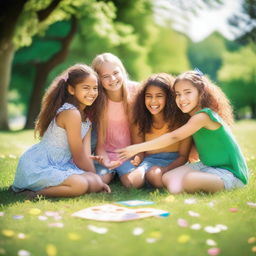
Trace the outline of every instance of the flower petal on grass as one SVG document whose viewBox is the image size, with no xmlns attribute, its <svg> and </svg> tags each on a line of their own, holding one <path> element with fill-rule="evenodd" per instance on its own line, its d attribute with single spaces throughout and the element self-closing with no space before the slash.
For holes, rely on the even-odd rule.
<svg viewBox="0 0 256 256">
<path fill-rule="evenodd" d="M 188 223 L 185 219 L 179 218 L 177 221 L 178 225 L 181 227 L 188 227 Z"/>
<path fill-rule="evenodd" d="M 222 230 L 220 228 L 215 226 L 216 227 L 212 226 L 207 226 L 203 229 L 207 232 L 210 233 L 218 233 Z"/>
<path fill-rule="evenodd" d="M 251 244 L 256 242 L 256 237 L 251 237 L 248 239 L 248 243 Z"/>
<path fill-rule="evenodd" d="M 23 250 L 19 250 L 18 252 L 18 256 L 30 256 L 31 254 L 29 251 L 25 250 L 21 249 Z"/>
<path fill-rule="evenodd" d="M 139 227 L 135 227 L 137 228 L 134 228 L 132 234 L 133 232 L 133 235 L 137 236 L 142 234 L 144 231 L 144 229 Z"/>
<path fill-rule="evenodd" d="M 177 241 L 180 243 L 186 243 L 191 239 L 189 235 L 182 235 L 178 237 Z"/>
<path fill-rule="evenodd" d="M 194 230 L 200 230 L 201 228 L 201 224 L 197 223 L 190 226 L 190 228 Z"/>
<path fill-rule="evenodd" d="M 212 246 L 216 246 L 217 244 L 214 240 L 210 239 L 207 239 L 206 242 L 207 245 Z"/>
<path fill-rule="evenodd" d="M 216 256 L 217 255 L 222 251 L 218 248 L 212 248 L 208 249 L 208 254 L 212 256 Z"/>
<path fill-rule="evenodd" d="M 25 217 L 22 215 L 15 215 L 14 214 L 13 219 L 18 220 L 23 219 Z"/>
<path fill-rule="evenodd" d="M 39 215 L 41 216 L 38 216 L 38 218 L 40 221 L 44 221 L 48 220 L 48 217 L 43 215 Z"/>
<path fill-rule="evenodd" d="M 78 234 L 73 232 L 69 232 L 71 233 L 68 233 L 68 238 L 71 240 L 75 240 L 73 241 L 77 240 L 80 240 L 81 238 L 82 237 Z"/>
<path fill-rule="evenodd" d="M 196 212 L 189 210 L 188 213 L 190 216 L 195 217 L 200 217 L 200 214 Z"/>
<path fill-rule="evenodd" d="M 41 213 L 41 210 L 37 208 L 32 208 L 29 210 L 29 214 L 33 215 L 37 215 Z"/>
<path fill-rule="evenodd" d="M 49 223 L 48 226 L 51 227 L 63 228 L 64 227 L 64 223 L 60 222 L 55 222 L 57 223 Z"/>
<path fill-rule="evenodd" d="M 226 230 L 229 228 L 225 225 L 221 224 L 218 224 L 215 226 L 221 230 Z"/>
<path fill-rule="evenodd" d="M 186 204 L 195 204 L 196 203 L 196 199 L 192 198 L 187 198 L 189 199 L 185 199 L 184 202 Z"/>
<path fill-rule="evenodd" d="M 4 229 L 3 231 L 2 229 L 2 234 L 7 237 L 13 237 L 15 234 L 16 233 L 12 230 Z"/>
<path fill-rule="evenodd" d="M 146 242 L 149 243 L 154 243 L 158 240 L 155 238 L 146 238 Z"/>
<path fill-rule="evenodd" d="M 4 216 L 5 213 L 4 212 L 0 212 L 0 217 Z"/>
<path fill-rule="evenodd" d="M 55 245 L 51 244 L 47 244 L 46 248 L 46 252 L 48 256 L 53 256 L 57 255 L 57 249 Z"/>
<path fill-rule="evenodd" d="M 18 233 L 17 236 L 19 239 L 23 239 L 27 238 L 25 234 L 23 233 Z"/>
<path fill-rule="evenodd" d="M 228 209 L 230 210 L 229 211 L 234 213 L 235 212 L 239 211 L 238 210 L 237 208 L 233 207 Z"/>
<path fill-rule="evenodd" d="M 256 207 L 256 203 L 252 202 L 247 202 L 247 205 L 252 207 Z"/>
<path fill-rule="evenodd" d="M 210 207 L 213 207 L 215 204 L 216 203 L 212 201 L 206 204 Z"/>
<path fill-rule="evenodd" d="M 93 225 L 88 225 L 88 227 L 87 225 L 88 229 L 96 233 L 103 234 L 107 233 L 108 231 L 108 229 L 103 227 L 97 227 Z"/>
</svg>

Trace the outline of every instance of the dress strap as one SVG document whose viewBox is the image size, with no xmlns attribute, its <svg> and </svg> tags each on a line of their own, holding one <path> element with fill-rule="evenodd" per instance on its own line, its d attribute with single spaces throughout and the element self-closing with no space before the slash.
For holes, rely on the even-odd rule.
<svg viewBox="0 0 256 256">
<path fill-rule="evenodd" d="M 58 114 L 63 111 L 65 110 L 76 109 L 78 109 L 72 104 L 68 103 L 64 103 L 57 111 L 57 115 Z"/>
</svg>

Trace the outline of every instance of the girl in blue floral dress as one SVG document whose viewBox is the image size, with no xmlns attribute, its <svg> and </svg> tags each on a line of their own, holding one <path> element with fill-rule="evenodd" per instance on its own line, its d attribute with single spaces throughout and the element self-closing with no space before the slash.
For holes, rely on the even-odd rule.
<svg viewBox="0 0 256 256">
<path fill-rule="evenodd" d="M 18 164 L 14 181 L 12 188 L 16 193 L 25 190 L 34 191 L 36 195 L 43 195 L 49 197 L 67 197 L 78 196 L 87 193 L 105 191 L 110 192 L 110 188 L 101 179 L 96 173 L 94 165 L 90 155 L 91 120 L 97 122 L 98 112 L 97 108 L 100 106 L 101 96 L 97 98 L 98 94 L 98 82 L 96 73 L 88 66 L 81 64 L 76 64 L 65 71 L 53 81 L 52 85 L 48 89 L 43 99 L 41 111 L 36 122 L 35 133 L 39 133 L 41 140 L 38 144 L 34 145 L 23 154 L 20 159 Z"/>
</svg>

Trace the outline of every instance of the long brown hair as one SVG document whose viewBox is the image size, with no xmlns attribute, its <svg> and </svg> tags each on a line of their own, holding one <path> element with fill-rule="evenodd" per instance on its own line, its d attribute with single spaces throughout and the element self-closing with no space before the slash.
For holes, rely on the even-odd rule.
<svg viewBox="0 0 256 256">
<path fill-rule="evenodd" d="M 133 106 L 133 123 L 139 126 L 139 133 L 143 135 L 144 134 L 150 132 L 153 124 L 152 114 L 150 112 L 146 107 L 145 102 L 145 96 L 147 89 L 151 86 L 156 86 L 160 88 L 164 93 L 166 97 L 166 103 L 163 110 L 163 116 L 164 120 L 168 125 L 170 131 L 184 124 L 188 120 L 188 116 L 182 113 L 175 103 L 175 99 L 174 94 L 172 88 L 174 81 L 174 77 L 166 73 L 160 73 L 152 75 L 142 83 L 139 91 L 135 99 Z"/>
<path fill-rule="evenodd" d="M 47 90 L 44 96 L 42 101 L 41 110 L 36 121 L 35 130 L 35 136 L 38 132 L 40 137 L 42 137 L 48 127 L 50 123 L 55 117 L 58 109 L 65 103 L 70 103 L 78 107 L 78 103 L 75 97 L 68 93 L 68 85 L 74 87 L 85 79 L 91 75 L 95 76 L 98 81 L 98 77 L 96 73 L 92 68 L 84 64 L 77 64 L 70 67 L 58 76 L 54 80 Z M 94 103 L 90 106 L 86 107 L 83 114 L 91 120 L 97 123 L 98 121 L 98 114 L 102 95 L 100 88 L 99 89 L 98 96 Z"/>
<path fill-rule="evenodd" d="M 124 80 L 123 78 L 122 93 L 122 97 L 123 99 L 125 112 L 126 112 L 128 117 L 130 116 L 128 112 L 128 106 L 132 98 L 132 96 L 129 90 L 128 89 L 129 84 L 128 79 L 128 75 L 121 60 L 115 55 L 111 53 L 103 53 L 98 55 L 93 59 L 92 63 L 92 67 L 98 74 L 100 76 L 102 65 L 105 63 L 112 63 L 118 66 L 121 70 Z M 100 114 L 100 131 L 102 132 L 103 138 L 105 138 L 105 134 L 107 127 L 107 96 L 106 91 L 101 82 L 101 79 L 99 79 L 99 86 L 103 91 L 103 95 L 102 110 Z"/>
<path fill-rule="evenodd" d="M 209 108 L 211 109 L 220 115 L 225 122 L 230 125 L 233 123 L 233 111 L 229 100 L 221 89 L 221 88 L 216 85 L 206 76 L 196 71 L 188 71 L 179 75 L 176 79 L 174 83 L 174 85 L 183 80 L 189 81 L 199 92 L 200 101 L 199 103 L 201 108 Z"/>
</svg>

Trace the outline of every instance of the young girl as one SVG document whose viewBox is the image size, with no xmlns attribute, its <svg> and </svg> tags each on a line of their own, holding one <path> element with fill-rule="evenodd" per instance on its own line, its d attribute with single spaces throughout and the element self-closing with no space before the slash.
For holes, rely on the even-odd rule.
<svg viewBox="0 0 256 256">
<path fill-rule="evenodd" d="M 107 183 L 111 181 L 115 172 L 117 172 L 123 185 L 126 187 L 141 187 L 144 182 L 144 174 L 139 170 L 135 170 L 135 166 L 128 161 L 123 162 L 118 159 L 118 155 L 115 151 L 116 149 L 127 146 L 131 144 L 131 129 L 130 114 L 128 106 L 136 91 L 136 85 L 128 81 L 125 69 L 122 63 L 118 57 L 110 53 L 104 53 L 95 57 L 92 63 L 92 66 L 99 76 L 100 84 L 103 88 L 105 100 L 101 107 L 102 109 L 100 124 L 97 128 L 97 139 L 96 154 L 101 157 L 93 157 L 101 163 L 96 165 L 97 174 L 101 175 L 102 179 Z"/>
<path fill-rule="evenodd" d="M 210 80 L 199 72 L 193 71 L 188 71 L 177 77 L 174 84 L 174 88 L 176 95 L 176 103 L 183 113 L 188 113 L 191 117 L 187 123 L 174 131 L 161 136 L 151 141 L 136 145 L 133 145 L 118 151 L 121 159 L 128 158 L 140 152 L 161 148 L 177 142 L 192 135 L 200 158 L 201 162 L 184 165 L 168 172 L 163 175 L 163 183 L 170 193 L 193 192 L 201 191 L 210 192 L 216 192 L 224 189 L 229 190 L 235 188 L 241 187 L 248 182 L 248 171 L 246 163 L 238 145 L 227 124 L 232 124 L 232 110 L 229 102 L 220 88 L 210 82 Z"/>
<path fill-rule="evenodd" d="M 173 76 L 163 73 L 151 75 L 143 84 L 135 100 L 133 111 L 134 123 L 138 129 L 137 134 L 141 141 L 149 141 L 175 129 L 184 124 L 187 119 L 185 115 L 178 109 L 175 103 L 175 99 L 172 91 L 172 87 L 174 80 Z M 191 139 L 189 138 L 171 145 L 155 150 L 147 150 L 145 153 L 145 157 L 141 154 L 136 156 L 132 161 L 132 163 L 142 169 L 146 172 L 145 179 L 152 185 L 159 188 L 163 186 L 162 179 L 162 175 L 169 170 L 185 164 L 187 162 Z"/>
<path fill-rule="evenodd" d="M 39 143 L 33 146 L 21 156 L 16 172 L 15 179 L 12 188 L 16 193 L 24 190 L 35 191 L 34 195 L 43 195 L 49 197 L 66 197 L 77 196 L 91 192 L 98 192 L 103 190 L 110 192 L 108 185 L 104 184 L 100 178 L 95 172 L 95 168 L 90 157 L 90 143 L 91 123 L 90 118 L 97 116 L 97 106 L 100 102 L 96 103 L 91 107 L 98 95 L 97 75 L 89 66 L 78 64 L 71 67 L 57 78 L 48 89 L 43 99 L 42 108 L 37 121 L 35 129 L 35 133 L 39 133 L 41 140 Z M 98 101 L 101 101 L 99 96 Z"/>
</svg>

